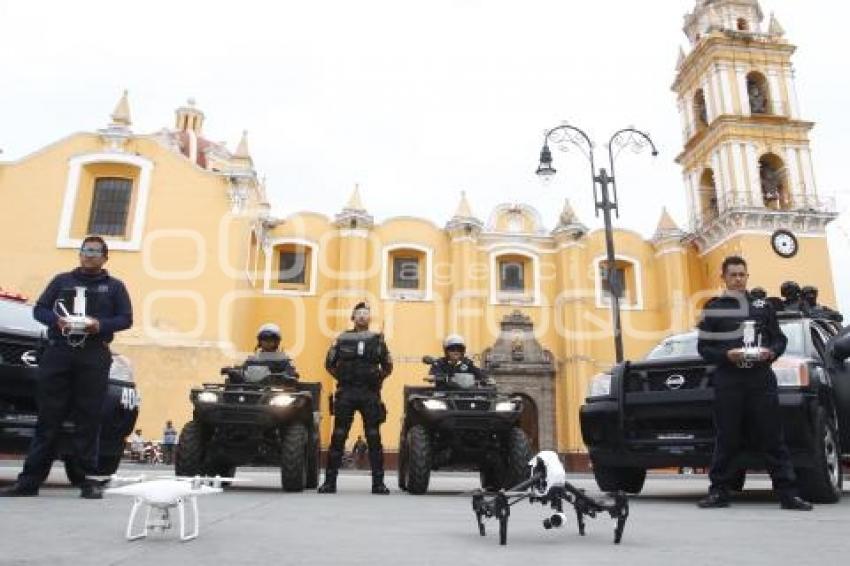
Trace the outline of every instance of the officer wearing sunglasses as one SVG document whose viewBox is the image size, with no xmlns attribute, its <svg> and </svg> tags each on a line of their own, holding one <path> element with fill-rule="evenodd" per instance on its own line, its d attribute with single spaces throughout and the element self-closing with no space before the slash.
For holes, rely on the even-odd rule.
<svg viewBox="0 0 850 566">
<path fill-rule="evenodd" d="M 24 466 L 15 485 L 1 492 L 0 496 L 35 496 L 49 473 L 55 453 L 56 443 L 63 421 L 70 415 L 75 424 L 73 443 L 76 458 L 75 465 L 87 476 L 96 476 L 101 407 L 107 392 L 109 371 L 112 359 L 109 347 L 115 332 L 127 329 L 132 325 L 132 310 L 129 296 L 123 283 L 102 268 L 109 257 L 106 243 L 100 236 L 89 236 L 83 240 L 79 255 L 80 266 L 72 271 L 57 275 L 38 299 L 34 309 L 34 318 L 47 326 L 47 345 L 39 362 L 38 423 Z M 102 499 L 100 484 L 88 479 L 81 487 L 81 498 Z"/>
</svg>

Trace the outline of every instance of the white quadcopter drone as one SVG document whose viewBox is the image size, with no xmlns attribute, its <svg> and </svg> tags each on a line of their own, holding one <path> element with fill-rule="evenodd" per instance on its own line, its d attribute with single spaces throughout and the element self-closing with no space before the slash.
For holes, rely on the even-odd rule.
<svg viewBox="0 0 850 566">
<path fill-rule="evenodd" d="M 199 514 L 197 496 L 223 493 L 222 482 L 251 481 L 227 477 L 163 477 L 145 482 L 144 476 L 127 477 L 109 476 L 109 481 L 130 482 L 126 485 L 106 489 L 104 493 L 134 497 L 135 500 L 131 509 L 126 531 L 127 540 L 132 541 L 147 537 L 150 531 L 163 532 L 172 528 L 169 512 L 173 507 L 178 509 L 180 528 L 179 539 L 184 542 L 196 539 L 199 533 Z M 133 531 L 136 515 L 142 507 L 146 507 L 145 521 L 141 530 Z M 191 533 L 187 534 L 185 508 L 187 500 L 191 503 L 193 528 Z"/>
</svg>

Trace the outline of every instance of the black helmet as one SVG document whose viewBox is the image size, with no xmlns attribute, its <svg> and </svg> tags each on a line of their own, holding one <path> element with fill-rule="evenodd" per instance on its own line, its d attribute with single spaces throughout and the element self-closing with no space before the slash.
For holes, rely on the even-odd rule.
<svg viewBox="0 0 850 566">
<path fill-rule="evenodd" d="M 280 327 L 273 323 L 264 323 L 259 329 L 257 335 L 257 340 L 271 339 L 275 339 L 280 341 L 282 337 Z"/>
<path fill-rule="evenodd" d="M 750 295 L 752 299 L 756 300 L 760 299 L 763 300 L 767 299 L 767 293 L 764 288 L 760 287 L 755 287 L 750 291 Z"/>
<path fill-rule="evenodd" d="M 793 300 L 799 297 L 801 291 L 800 287 L 798 283 L 794 281 L 786 281 L 781 285 L 780 292 L 782 297 L 788 300 Z"/>
</svg>

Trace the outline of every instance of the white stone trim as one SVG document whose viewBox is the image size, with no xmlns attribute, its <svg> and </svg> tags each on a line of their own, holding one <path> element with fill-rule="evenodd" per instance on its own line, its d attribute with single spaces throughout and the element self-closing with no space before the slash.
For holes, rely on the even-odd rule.
<svg viewBox="0 0 850 566">
<path fill-rule="evenodd" d="M 720 157 L 719 147 L 712 154 L 712 167 L 718 208 L 718 212 L 723 212 L 726 207 L 726 194 L 727 190 L 726 179 Z"/>
<path fill-rule="evenodd" d="M 709 78 L 708 76 L 703 76 L 700 85 L 700 87 L 703 92 L 703 96 L 706 107 L 706 113 L 707 125 L 710 125 L 714 120 L 716 116 L 715 108 L 716 108 L 713 90 L 710 85 Z"/>
<path fill-rule="evenodd" d="M 433 300 L 433 248 L 410 242 L 401 242 L 384 246 L 381 252 L 381 290 L 380 295 L 382 300 L 424 301 L 429 302 Z M 424 273 L 419 276 L 424 277 L 425 285 L 424 292 L 416 289 L 399 289 L 391 288 L 389 284 L 389 275 L 390 271 L 389 260 L 392 251 L 408 249 L 425 254 L 425 266 Z"/>
<path fill-rule="evenodd" d="M 729 71 L 730 69 L 728 65 L 724 63 L 718 63 L 717 67 L 721 85 L 723 113 L 726 114 L 732 114 L 734 110 L 733 99 L 730 80 L 729 79 Z"/>
<path fill-rule="evenodd" d="M 268 248 L 264 250 L 265 256 L 265 263 L 263 293 L 267 295 L 290 296 L 315 296 L 316 294 L 318 275 L 318 244 L 310 240 L 300 238 L 288 237 L 283 237 L 270 240 Z M 310 271 L 306 290 L 284 289 L 273 289 L 271 286 L 273 255 L 277 247 L 286 244 L 292 244 L 305 247 L 310 249 Z"/>
<path fill-rule="evenodd" d="M 805 183 L 805 194 L 810 195 L 817 195 L 817 190 L 815 181 L 813 165 L 811 157 L 811 150 L 807 147 L 802 147 L 800 150 L 800 156 L 804 181 Z"/>
<path fill-rule="evenodd" d="M 689 140 L 694 136 L 696 132 L 693 100 L 696 92 L 692 92 L 685 100 L 685 113 L 687 120 L 686 124 L 687 138 Z"/>
<path fill-rule="evenodd" d="M 787 116 L 786 105 L 782 96 L 782 92 L 780 88 L 779 77 L 779 71 L 775 68 L 770 68 L 767 72 L 767 77 L 770 90 L 769 97 L 771 105 L 771 110 L 774 115 L 783 116 Z"/>
<path fill-rule="evenodd" d="M 129 239 L 105 237 L 110 250 L 131 251 L 139 251 L 142 246 L 142 236 L 147 213 L 151 179 L 154 163 L 143 156 L 123 153 L 110 153 L 105 152 L 81 155 L 69 159 L 65 191 L 59 224 L 56 247 L 78 249 L 82 243 L 83 238 L 72 238 L 70 232 L 77 200 L 82 169 L 85 165 L 96 163 L 116 163 L 134 166 L 139 169 L 136 198 L 132 218 L 128 218 L 132 230 Z"/>
<path fill-rule="evenodd" d="M 642 268 L 640 262 L 635 258 L 628 256 L 619 254 L 615 254 L 615 261 L 619 260 L 630 263 L 634 268 L 635 282 L 636 287 L 635 292 L 636 301 L 630 305 L 620 301 L 620 309 L 635 311 L 643 310 L 643 291 Z M 602 283 L 599 273 L 599 266 L 602 261 L 607 261 L 607 254 L 596 256 L 592 262 L 595 285 L 595 298 L 596 308 L 601 309 L 610 309 L 611 303 L 603 298 Z"/>
<path fill-rule="evenodd" d="M 731 154 L 731 160 L 733 164 L 735 175 L 735 186 L 733 190 L 736 194 L 736 203 L 739 203 L 738 196 L 745 193 L 749 194 L 743 154 L 742 144 L 738 142 L 728 143 L 728 150 Z"/>
<path fill-rule="evenodd" d="M 247 278 L 251 282 L 252 286 L 256 286 L 257 280 L 257 273 L 256 273 L 260 255 L 262 246 L 260 239 L 255 227 L 252 227 L 249 232 L 248 239 L 248 253 L 246 257 L 246 264 L 245 269 Z M 256 246 L 251 241 L 256 238 Z M 251 261 L 252 255 L 254 259 L 253 264 Z"/>
<path fill-rule="evenodd" d="M 790 117 L 793 119 L 799 119 L 801 114 L 800 112 L 799 101 L 797 94 L 796 85 L 793 68 L 788 68 L 784 74 L 786 83 L 786 86 L 788 94 L 790 107 Z"/>
<path fill-rule="evenodd" d="M 801 183 L 801 161 L 799 158 L 797 147 L 790 146 L 785 148 L 785 154 L 786 168 L 790 173 L 789 177 L 790 185 L 789 189 L 791 195 L 802 194 L 808 194 L 808 187 Z"/>
<path fill-rule="evenodd" d="M 369 231 L 365 229 L 340 229 L 340 236 L 348 238 L 354 238 L 369 239 Z"/>
<path fill-rule="evenodd" d="M 501 247 L 497 249 L 491 249 L 489 256 L 490 264 L 490 305 L 510 304 L 510 299 L 506 300 L 503 298 L 510 294 L 499 291 L 498 286 L 499 275 L 497 258 L 508 255 L 516 255 L 528 258 L 532 263 L 532 275 L 533 279 L 531 288 L 532 292 L 531 301 L 525 306 L 541 306 L 541 284 L 540 263 L 539 254 L 524 247 L 514 246 L 512 247 Z"/>
<path fill-rule="evenodd" d="M 758 158 L 756 145 L 752 143 L 746 144 L 747 165 L 749 173 L 750 185 L 749 189 L 750 193 L 750 204 L 754 206 L 763 206 L 763 198 L 761 188 L 761 182 L 758 165 Z"/>
<path fill-rule="evenodd" d="M 674 253 L 684 253 L 685 249 L 680 246 L 676 246 L 665 249 L 659 251 L 654 254 L 654 258 L 659 258 L 666 255 Z"/>
<path fill-rule="evenodd" d="M 741 114 L 744 116 L 751 116 L 751 110 L 747 88 L 746 74 L 747 68 L 742 65 L 735 65 L 735 71 L 737 79 L 739 92 L 739 99 L 741 110 Z"/>
<path fill-rule="evenodd" d="M 743 235 L 755 235 L 764 236 L 769 238 L 773 233 L 774 229 L 763 230 L 751 229 L 739 229 L 730 233 L 707 248 L 699 253 L 699 257 L 703 257 L 735 237 Z M 799 239 L 804 238 L 826 238 L 825 234 L 809 234 L 797 232 L 793 235 Z"/>
</svg>

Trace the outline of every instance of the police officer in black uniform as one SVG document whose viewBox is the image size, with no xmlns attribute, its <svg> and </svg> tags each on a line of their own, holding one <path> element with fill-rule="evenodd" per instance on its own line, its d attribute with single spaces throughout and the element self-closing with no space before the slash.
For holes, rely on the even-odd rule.
<svg viewBox="0 0 850 566">
<path fill-rule="evenodd" d="M 818 289 L 814 286 L 805 286 L 801 289 L 800 298 L 802 308 L 807 315 L 816 318 L 827 319 L 839 322 L 843 322 L 843 316 L 837 311 L 827 306 L 818 303 Z"/>
<path fill-rule="evenodd" d="M 711 483 L 709 495 L 698 502 L 700 508 L 728 507 L 730 487 L 739 472 L 735 463 L 743 438 L 749 438 L 749 429 L 755 432 L 759 452 L 763 453 L 766 466 L 783 509 L 812 510 L 812 505 L 797 496 L 796 480 L 789 453 L 782 436 L 776 378 L 770 366 L 771 362 L 783 354 L 787 341 L 778 324 L 775 312 L 769 302 L 749 296 L 746 289 L 748 277 L 746 261 L 738 256 L 729 256 L 722 263 L 722 277 L 727 291 L 706 303 L 699 324 L 698 351 L 705 360 L 716 365 L 714 376 L 716 443 L 709 475 Z"/>
<path fill-rule="evenodd" d="M 464 338 L 458 334 L 454 334 L 446 337 L 443 343 L 444 356 L 436 360 L 432 365 L 429 371 L 429 375 L 436 376 L 451 376 L 457 373 L 465 373 L 472 374 L 479 384 L 489 384 L 490 380 L 484 372 L 473 363 L 475 362 L 465 356 L 466 346 Z M 439 387 L 441 383 L 435 384 Z"/>
<path fill-rule="evenodd" d="M 383 454 L 379 426 L 386 420 L 386 409 L 380 398 L 380 391 L 383 380 L 392 373 L 393 366 L 391 357 L 382 334 L 369 331 L 370 311 L 366 303 L 360 302 L 354 307 L 351 318 L 355 327 L 341 334 L 331 347 L 327 355 L 325 367 L 338 382 L 334 400 L 334 423 L 324 483 L 318 488 L 318 493 L 335 493 L 338 471 L 341 466 L 345 443 L 351 427 L 355 411 L 359 411 L 363 420 L 372 475 L 372 494 L 389 494 L 389 490 L 384 483 Z"/>
<path fill-rule="evenodd" d="M 49 473 L 55 454 L 57 438 L 64 420 L 71 417 L 75 425 L 73 439 L 75 458 L 72 463 L 87 477 L 97 474 L 99 431 L 102 409 L 108 386 L 108 377 L 112 358 L 109 346 L 115 332 L 129 328 L 133 322 L 130 298 L 123 283 L 102 268 L 109 256 L 106 242 L 98 236 L 89 236 L 83 240 L 79 255 L 80 267 L 70 272 L 57 275 L 38 299 L 34 309 L 34 317 L 48 328 L 48 342 L 39 363 L 38 421 L 25 463 L 15 485 L 0 493 L 4 496 L 35 496 Z M 88 478 L 81 487 L 81 498 L 102 499 L 100 483 Z M 74 314 L 86 314 L 82 322 L 75 320 Z M 86 312 L 81 312 L 84 303 Z"/>
<path fill-rule="evenodd" d="M 784 310 L 795 311 L 801 310 L 801 290 L 800 286 L 797 282 L 788 280 L 782 283 L 780 289 L 780 293 L 783 299 L 783 306 Z"/>
</svg>

